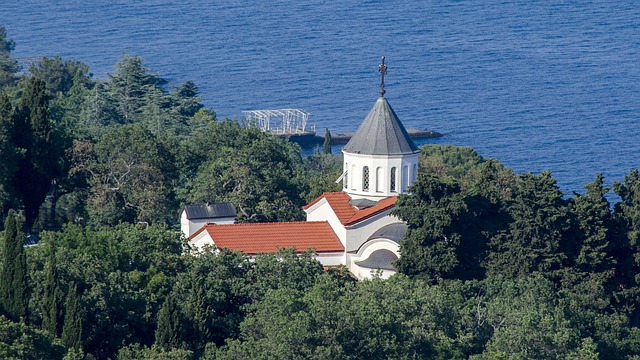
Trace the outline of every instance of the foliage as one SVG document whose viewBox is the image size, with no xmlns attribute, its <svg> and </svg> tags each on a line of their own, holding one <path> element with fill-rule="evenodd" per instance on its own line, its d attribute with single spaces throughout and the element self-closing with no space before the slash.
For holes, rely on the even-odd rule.
<svg viewBox="0 0 640 360">
<path fill-rule="evenodd" d="M 44 82 L 36 77 L 32 77 L 27 80 L 22 98 L 13 115 L 14 129 L 13 142 L 22 154 L 18 159 L 17 170 L 14 181 L 14 186 L 22 200 L 25 212 L 26 225 L 29 229 L 36 220 L 41 205 L 50 189 L 51 181 L 60 175 L 61 169 L 60 161 L 63 155 L 63 151 L 52 122 L 49 117 L 48 101 Z"/>
<path fill-rule="evenodd" d="M 9 208 L 17 206 L 16 196 L 13 182 L 17 168 L 17 161 L 20 153 L 13 142 L 14 130 L 14 124 L 12 116 L 13 112 L 13 108 L 6 94 L 0 92 L 0 158 L 4 166 L 0 166 L 0 213 L 5 215 Z"/>
<path fill-rule="evenodd" d="M 19 360 L 62 359 L 64 354 L 64 347 L 52 340 L 43 332 L 21 323 L 15 323 L 0 315 L 0 358 L 8 360 Z"/>
<path fill-rule="evenodd" d="M 458 183 L 451 177 L 440 177 L 432 175 L 420 174 L 410 190 L 412 195 L 400 195 L 396 209 L 394 213 L 409 226 L 401 245 L 402 256 L 395 264 L 398 270 L 404 273 L 413 275 L 422 274 L 432 279 L 450 278 L 461 261 L 456 257 L 456 250 L 462 240 L 461 228 L 464 224 L 462 221 L 468 209 L 462 197 Z"/>
<path fill-rule="evenodd" d="M 85 173 L 90 188 L 87 207 L 92 223 L 96 225 L 114 225 L 122 221 L 133 222 L 162 223 L 166 221 L 166 217 L 170 214 L 171 196 L 169 186 L 174 169 L 168 149 L 152 134 L 141 125 L 133 124 L 119 127 L 104 135 L 94 146 L 89 143 L 76 143 L 74 150 L 75 171 Z"/>
<path fill-rule="evenodd" d="M 20 70 L 17 62 L 11 55 L 11 51 L 13 51 L 15 47 L 15 42 L 7 38 L 6 30 L 4 26 L 0 24 L 0 92 L 5 87 L 14 85 L 17 81 L 16 73 Z"/>
<path fill-rule="evenodd" d="M 326 154 L 330 155 L 331 153 L 331 134 L 328 128 L 327 128 L 325 133 L 323 145 L 323 154 Z"/>
<path fill-rule="evenodd" d="M 60 287 L 56 254 L 56 249 L 55 236 L 52 236 L 48 242 L 49 251 L 44 292 L 42 312 L 42 329 L 50 334 L 56 338 L 60 333 L 62 321 L 62 293 Z"/>
<path fill-rule="evenodd" d="M 159 311 L 158 314 L 157 328 L 155 334 L 155 346 L 166 351 L 180 346 L 181 321 L 174 294 L 170 294 L 166 299 Z"/>
<path fill-rule="evenodd" d="M 286 141 L 264 133 L 254 128 L 243 128 L 237 122 L 226 121 L 210 124 L 207 130 L 197 135 L 187 143 L 180 163 L 183 170 L 182 178 L 186 188 L 179 190 L 184 200 L 191 203 L 204 202 L 231 201 L 239 211 L 238 220 L 244 222 L 277 221 L 300 220 L 303 215 L 301 208 L 304 200 L 300 197 L 302 186 L 297 175 L 301 161 L 298 147 Z"/>
<path fill-rule="evenodd" d="M 10 209 L 4 225 L 5 229 L 2 244 L 2 261 L 0 271 L 0 310 L 5 316 L 11 320 L 26 323 L 28 319 L 28 311 L 29 293 L 27 277 L 27 271 L 26 256 L 23 245 L 24 238 L 22 230 L 22 223 L 14 211 Z"/>
<path fill-rule="evenodd" d="M 69 288 L 65 303 L 65 309 L 64 324 L 61 336 L 61 339 L 64 345 L 69 349 L 73 349 L 79 352 L 82 348 L 82 311 L 80 307 L 77 291 L 77 287 L 73 282 Z"/>
</svg>

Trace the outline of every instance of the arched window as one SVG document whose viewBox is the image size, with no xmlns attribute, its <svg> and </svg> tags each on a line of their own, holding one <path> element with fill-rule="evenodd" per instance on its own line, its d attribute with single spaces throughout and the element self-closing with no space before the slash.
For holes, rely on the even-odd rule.
<svg viewBox="0 0 640 360">
<path fill-rule="evenodd" d="M 362 190 L 365 191 L 369 191 L 369 168 L 368 166 L 364 166 L 363 169 Z"/>
<path fill-rule="evenodd" d="M 382 192 L 382 188 L 383 176 L 382 169 L 381 167 L 377 167 L 376 170 L 376 176 L 375 180 L 376 188 L 376 192 Z"/>
<path fill-rule="evenodd" d="M 353 177 L 351 179 L 351 184 L 352 190 L 357 190 L 355 189 L 356 185 L 356 165 L 352 165 L 351 174 L 347 174 Z"/>
<path fill-rule="evenodd" d="M 402 191 L 406 193 L 407 189 L 409 181 L 409 170 L 407 165 L 404 165 L 402 169 L 402 177 L 401 181 L 402 185 Z"/>
<path fill-rule="evenodd" d="M 396 167 L 392 167 L 390 173 L 390 191 L 392 192 L 396 192 Z"/>
<path fill-rule="evenodd" d="M 344 177 L 343 184 L 344 189 L 347 189 L 348 187 L 348 181 L 349 177 L 348 170 L 348 163 L 345 163 L 344 169 L 346 169 L 347 173 Z"/>
<path fill-rule="evenodd" d="M 413 167 L 412 178 L 412 182 L 416 180 L 417 176 L 417 164 L 414 164 Z"/>
</svg>

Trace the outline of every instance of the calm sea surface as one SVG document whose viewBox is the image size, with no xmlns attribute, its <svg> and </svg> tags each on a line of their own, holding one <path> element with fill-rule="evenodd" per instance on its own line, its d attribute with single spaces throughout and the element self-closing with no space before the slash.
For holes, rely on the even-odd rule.
<svg viewBox="0 0 640 360">
<path fill-rule="evenodd" d="M 640 7 L 637 0 L 565 1 L 538 0 L 401 1 L 233 1 L 161 0 L 139 1 L 107 0 L 3 0 L 0 6 L 0 21 L 17 44 L 14 55 L 19 58 L 57 55 L 86 62 L 96 77 L 105 78 L 123 53 L 141 56 L 148 67 L 175 85 L 191 78 L 199 86 L 205 105 L 215 110 L 220 117 L 241 117 L 241 110 L 298 107 L 311 112 L 310 122 L 323 134 L 326 127 L 335 132 L 354 131 L 377 99 L 379 75 L 376 71 L 381 54 L 387 57 L 387 98 L 406 127 L 438 130 L 448 136 L 430 142 L 471 146 L 484 156 L 496 158 L 519 172 L 551 170 L 564 192 L 579 191 L 601 171 L 609 184 L 640 164 Z"/>
</svg>

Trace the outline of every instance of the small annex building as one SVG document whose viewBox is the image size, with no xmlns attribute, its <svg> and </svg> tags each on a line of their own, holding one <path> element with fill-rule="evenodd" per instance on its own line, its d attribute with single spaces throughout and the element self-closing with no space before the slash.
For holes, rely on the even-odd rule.
<svg viewBox="0 0 640 360">
<path fill-rule="evenodd" d="M 355 277 L 362 279 L 379 272 L 384 279 L 395 273 L 392 263 L 400 257 L 400 242 L 407 230 L 407 225 L 391 214 L 399 194 L 405 193 L 417 176 L 419 151 L 385 97 L 384 76 L 386 69 L 383 58 L 380 70 L 382 77 L 380 96 L 343 150 L 343 173 L 335 182 L 342 182 L 343 192 L 326 192 L 303 207 L 308 221 L 273 223 L 238 224 L 221 224 L 203 223 L 197 231 L 185 233 L 191 245 L 200 248 L 210 245 L 242 251 L 251 256 L 261 253 L 274 252 L 279 248 L 294 248 L 300 253 L 309 250 L 316 251 L 318 260 L 325 266 L 345 265 Z"/>
<path fill-rule="evenodd" d="M 209 203 L 185 205 L 185 206 L 180 215 L 181 223 L 181 232 L 188 238 L 207 224 L 232 224 L 235 222 L 236 210 L 235 206 L 229 202 L 222 202 L 218 203 Z"/>
</svg>

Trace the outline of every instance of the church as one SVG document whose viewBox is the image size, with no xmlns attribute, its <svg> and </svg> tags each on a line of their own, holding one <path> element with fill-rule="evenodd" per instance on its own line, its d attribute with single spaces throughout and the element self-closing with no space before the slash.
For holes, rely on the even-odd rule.
<svg viewBox="0 0 640 360">
<path fill-rule="evenodd" d="M 250 256 L 276 251 L 280 248 L 295 248 L 297 252 L 314 251 L 318 259 L 325 267 L 345 265 L 354 276 L 360 279 L 368 278 L 377 273 L 386 278 L 394 274 L 393 262 L 399 258 L 400 242 L 408 226 L 392 214 L 398 194 L 405 193 L 417 176 L 419 151 L 385 97 L 384 80 L 386 69 L 383 56 L 379 70 L 382 75 L 380 96 L 343 150 L 343 173 L 335 182 L 342 182 L 342 192 L 326 192 L 303 207 L 307 217 L 306 221 L 290 222 L 234 224 L 235 209 L 231 203 L 215 204 L 187 205 L 183 211 L 181 220 L 182 230 L 191 245 L 199 249 L 209 245 L 241 251 Z"/>
</svg>

